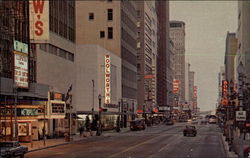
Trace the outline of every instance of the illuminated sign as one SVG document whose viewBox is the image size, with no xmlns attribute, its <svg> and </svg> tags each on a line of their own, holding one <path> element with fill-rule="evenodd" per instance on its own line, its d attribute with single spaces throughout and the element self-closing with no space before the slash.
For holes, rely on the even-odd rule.
<svg viewBox="0 0 250 158">
<path fill-rule="evenodd" d="M 52 103 L 52 113 L 55 114 L 64 114 L 65 112 L 65 104 L 60 104 Z"/>
<path fill-rule="evenodd" d="M 50 94 L 50 99 L 53 100 L 58 100 L 63 101 L 64 99 L 64 95 L 60 93 L 52 92 Z"/>
<path fill-rule="evenodd" d="M 193 93 L 193 98 L 197 98 L 197 86 L 194 86 Z"/>
<path fill-rule="evenodd" d="M 47 0 L 31 0 L 29 1 L 30 13 L 30 39 L 35 40 L 49 40 L 49 1 Z"/>
<path fill-rule="evenodd" d="M 228 81 L 226 80 L 222 80 L 222 97 L 225 97 L 226 98 L 228 94 Z"/>
<path fill-rule="evenodd" d="M 175 94 L 179 92 L 180 82 L 180 80 L 178 80 L 174 79 L 173 82 L 173 93 Z"/>
<path fill-rule="evenodd" d="M 14 51 L 14 74 L 15 82 L 17 86 L 17 87 L 24 88 L 28 88 L 28 56 L 27 54 Z"/>
<path fill-rule="evenodd" d="M 38 109 L 19 109 L 20 111 L 20 115 L 17 116 L 37 116 L 38 114 Z"/>
<path fill-rule="evenodd" d="M 110 55 L 105 55 L 105 104 L 110 104 L 111 102 L 111 60 Z"/>
</svg>

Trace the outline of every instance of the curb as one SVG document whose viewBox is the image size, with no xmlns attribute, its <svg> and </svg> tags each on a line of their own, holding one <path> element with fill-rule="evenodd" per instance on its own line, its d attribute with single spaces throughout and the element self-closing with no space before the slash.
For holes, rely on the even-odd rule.
<svg viewBox="0 0 250 158">
<path fill-rule="evenodd" d="M 238 158 L 238 154 L 237 156 L 234 152 L 231 152 L 227 149 L 229 149 L 229 147 L 227 143 L 224 139 L 224 137 L 221 133 L 220 135 L 222 137 L 220 137 L 222 142 L 224 151 L 225 151 L 226 155 L 227 158 Z"/>
<path fill-rule="evenodd" d="M 221 133 L 220 135 L 221 141 L 223 145 L 223 148 L 227 158 L 229 158 L 229 152 L 226 147 L 227 145 L 225 141 L 224 142 L 224 137 Z"/>
<path fill-rule="evenodd" d="M 41 150 L 47 149 L 60 146 L 68 144 L 70 144 L 70 142 L 65 142 L 65 143 L 53 145 L 52 146 L 48 146 L 36 149 L 30 150 L 29 149 L 28 153 Z"/>
</svg>

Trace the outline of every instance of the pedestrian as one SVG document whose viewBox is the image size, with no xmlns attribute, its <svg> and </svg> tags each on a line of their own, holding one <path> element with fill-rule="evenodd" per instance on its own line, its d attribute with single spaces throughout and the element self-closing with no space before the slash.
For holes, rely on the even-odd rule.
<svg viewBox="0 0 250 158">
<path fill-rule="evenodd" d="M 84 131 L 84 127 L 82 125 L 79 129 L 80 135 L 81 138 L 82 136 Z"/>
</svg>

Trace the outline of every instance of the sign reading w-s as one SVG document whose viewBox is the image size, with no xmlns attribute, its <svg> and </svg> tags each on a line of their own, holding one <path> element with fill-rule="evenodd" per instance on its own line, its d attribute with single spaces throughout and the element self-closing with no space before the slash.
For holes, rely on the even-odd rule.
<svg viewBox="0 0 250 158">
<path fill-rule="evenodd" d="M 49 1 L 47 0 L 31 0 L 29 1 L 30 13 L 30 38 L 31 40 L 35 40 L 36 42 L 49 40 Z"/>
</svg>

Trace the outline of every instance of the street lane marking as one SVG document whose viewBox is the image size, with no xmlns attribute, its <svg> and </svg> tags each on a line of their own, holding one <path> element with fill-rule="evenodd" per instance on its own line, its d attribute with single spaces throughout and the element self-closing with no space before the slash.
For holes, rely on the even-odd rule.
<svg viewBox="0 0 250 158">
<path fill-rule="evenodd" d="M 114 154 L 108 157 L 108 158 L 112 158 L 119 155 L 128 151 L 136 148 L 149 142 L 154 139 L 159 138 L 157 137 L 162 137 L 167 136 L 165 134 L 163 135 L 159 135 L 155 137 L 153 137 L 147 140 L 135 145 L 128 148 L 120 152 Z"/>
</svg>

